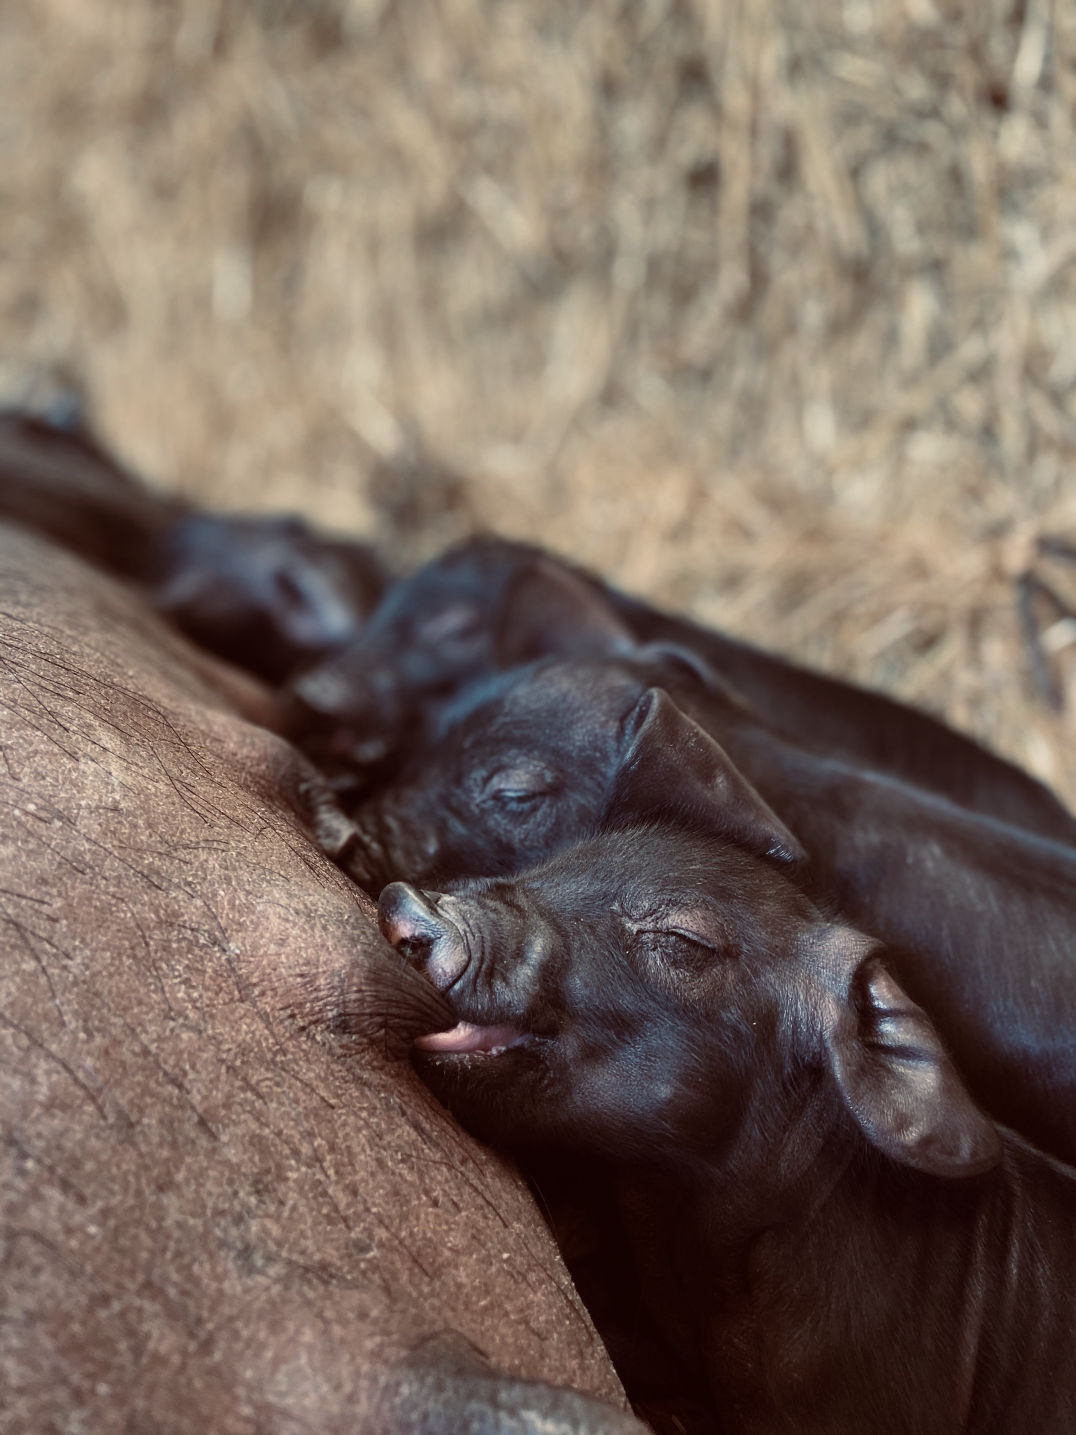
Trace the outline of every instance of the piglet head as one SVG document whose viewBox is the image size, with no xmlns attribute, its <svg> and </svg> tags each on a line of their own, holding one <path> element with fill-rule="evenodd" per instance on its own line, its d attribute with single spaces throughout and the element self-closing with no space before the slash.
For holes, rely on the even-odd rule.
<svg viewBox="0 0 1076 1435">
<path fill-rule="evenodd" d="M 464 685 L 497 668 L 495 629 L 505 590 L 517 570 L 533 561 L 531 549 L 490 538 L 477 538 L 448 551 L 389 588 L 369 620 L 342 651 L 300 675 L 290 687 L 295 732 L 305 744 L 364 769 L 383 764 L 425 741 L 441 706 Z"/>
<path fill-rule="evenodd" d="M 402 757 L 439 740 L 459 694 L 471 685 L 541 658 L 609 655 L 631 647 L 631 634 L 599 587 L 553 558 L 525 545 L 481 535 L 449 550 L 390 589 L 368 621 L 343 650 L 298 676 L 289 688 L 293 733 L 323 764 L 335 760 L 361 773 L 400 764 Z"/>
<path fill-rule="evenodd" d="M 710 903 L 667 875 L 678 867 L 677 845 L 647 828 L 600 835 L 555 857 L 522 877 L 461 883 L 450 893 L 436 894 L 395 883 L 383 892 L 379 906 L 380 930 L 405 958 L 423 968 L 460 1018 L 454 1026 L 416 1040 L 415 1057 L 425 1078 L 461 1118 L 480 1134 L 512 1144 L 559 1144 L 625 1158 L 667 1159 L 686 1145 L 697 1151 L 719 1146 L 735 1123 L 741 1095 L 735 1076 L 754 1037 L 748 1022 L 725 1022 L 725 1035 L 742 1050 L 723 1073 L 707 1059 L 713 1042 L 700 992 L 707 991 L 716 1005 L 729 980 L 730 935 Z"/>
<path fill-rule="evenodd" d="M 510 1144 L 560 1144 L 634 1163 L 699 1164 L 737 1190 L 772 1189 L 781 1180 L 797 1200 L 797 1180 L 826 1141 L 845 1139 L 851 1156 L 866 1143 L 890 1159 L 935 1177 L 953 1178 L 983 1172 L 999 1159 L 998 1133 L 970 1099 L 932 1026 L 884 967 L 877 942 L 825 918 L 772 862 L 704 832 L 653 825 L 601 833 L 514 879 L 461 883 L 451 894 L 422 893 L 397 883 L 382 895 L 381 929 L 396 949 L 425 970 L 454 1009 L 458 1022 L 415 1042 L 416 1060 L 429 1083 L 477 1133 Z"/>
<path fill-rule="evenodd" d="M 702 687 L 703 677 L 689 657 L 649 646 L 617 659 L 548 659 L 489 679 L 464 694 L 448 709 L 441 739 L 354 814 L 361 841 L 380 862 L 380 875 L 439 885 L 470 875 L 501 875 L 518 871 L 606 826 L 684 817 L 788 869 L 805 859 L 800 843 L 737 768 L 720 744 L 687 714 L 658 678 L 691 695 Z"/>
<path fill-rule="evenodd" d="M 347 643 L 358 632 L 383 583 L 380 565 L 368 549 L 318 535 L 297 517 L 268 518 L 199 514 L 181 518 L 160 535 L 147 562 L 151 573 L 150 590 L 157 608 L 202 645 L 271 680 L 282 681 L 295 670 Z"/>
<path fill-rule="evenodd" d="M 363 862 L 376 858 L 381 875 L 440 885 L 471 875 L 507 875 L 578 839 L 600 821 L 623 741 L 620 722 L 638 698 L 638 682 L 620 669 L 573 660 L 540 661 L 518 672 L 496 675 L 458 698 L 448 712 L 442 738 L 354 813 Z"/>
</svg>

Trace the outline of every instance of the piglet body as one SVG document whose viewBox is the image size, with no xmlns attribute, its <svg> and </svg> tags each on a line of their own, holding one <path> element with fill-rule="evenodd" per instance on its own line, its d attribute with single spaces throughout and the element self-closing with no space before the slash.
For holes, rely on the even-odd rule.
<svg viewBox="0 0 1076 1435">
<path fill-rule="evenodd" d="M 930 1021 L 889 972 L 880 943 L 822 914 L 779 872 L 740 847 L 671 828 L 642 827 L 599 835 L 516 878 L 461 883 L 450 895 L 423 893 L 430 920 L 422 943 L 406 945 L 398 917 L 413 890 L 396 883 L 381 896 L 381 930 L 422 969 L 452 953 L 460 976 L 444 991 L 461 1020 L 478 1029 L 512 1028 L 514 1045 L 483 1050 L 422 1045 L 420 1072 L 468 1126 L 518 1152 L 572 1149 L 597 1162 L 628 1236 L 626 1257 L 657 1339 L 687 1362 L 686 1396 L 708 1390 L 709 1412 L 697 1426 L 755 1435 L 786 1428 L 845 1435 L 852 1431 L 1064 1435 L 1076 1427 L 1076 1173 L 994 1125 L 975 1105 Z"/>
</svg>

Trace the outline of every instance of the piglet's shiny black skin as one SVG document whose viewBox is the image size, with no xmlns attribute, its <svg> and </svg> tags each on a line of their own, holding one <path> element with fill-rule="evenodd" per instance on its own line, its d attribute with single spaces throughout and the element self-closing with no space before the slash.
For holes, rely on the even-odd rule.
<svg viewBox="0 0 1076 1435">
<path fill-rule="evenodd" d="M 43 535 L 108 572 L 140 582 L 144 579 L 146 555 L 169 526 L 182 519 L 189 510 L 181 501 L 148 488 L 99 444 L 75 411 L 57 419 L 20 409 L 0 410 L 0 515 Z"/>
<path fill-rule="evenodd" d="M 741 1433 L 801 1428 L 832 1435 L 853 1431 L 1065 1435 L 1076 1427 L 1076 1174 L 993 1124 L 974 1103 L 931 1022 L 891 973 L 881 943 L 820 911 L 775 866 L 705 834 L 648 826 L 598 835 L 519 877 L 467 882 L 444 894 L 393 883 L 380 897 L 380 928 L 400 952 L 428 975 L 454 1007 L 458 1023 L 415 1043 L 423 1076 L 471 1129 L 512 1149 L 569 1148 L 597 1160 L 606 1174 L 609 1201 L 628 1231 L 628 1258 L 657 1333 L 695 1363 L 688 1385 L 708 1388 L 716 1428 Z"/>
</svg>

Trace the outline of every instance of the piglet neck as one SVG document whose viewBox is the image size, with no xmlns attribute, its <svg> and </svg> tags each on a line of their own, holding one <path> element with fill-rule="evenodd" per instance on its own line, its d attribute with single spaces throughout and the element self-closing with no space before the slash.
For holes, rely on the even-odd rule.
<svg viewBox="0 0 1076 1435">
<path fill-rule="evenodd" d="M 784 1227 L 796 1227 L 809 1220 L 814 1209 L 825 1203 L 855 1157 L 858 1145 L 849 1136 L 843 1113 L 836 1110 L 822 1072 L 804 1072 L 796 1089 L 760 1090 L 740 1124 L 736 1137 L 720 1150 L 700 1159 L 687 1158 L 677 1175 L 684 1189 L 694 1191 L 700 1204 L 708 1210 L 707 1225 L 714 1240 L 729 1249 L 748 1243 L 761 1232 Z"/>
</svg>

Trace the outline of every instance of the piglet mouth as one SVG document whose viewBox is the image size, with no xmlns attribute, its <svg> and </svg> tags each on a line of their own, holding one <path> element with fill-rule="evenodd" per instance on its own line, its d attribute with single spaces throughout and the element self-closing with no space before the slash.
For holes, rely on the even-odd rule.
<svg viewBox="0 0 1076 1435">
<path fill-rule="evenodd" d="M 509 1025 L 482 1026 L 461 1020 L 453 1028 L 419 1037 L 413 1042 L 416 1050 L 444 1055 L 468 1055 L 480 1053 L 491 1056 L 499 1055 L 512 1048 L 527 1044 L 530 1039 L 527 1034 Z"/>
</svg>

